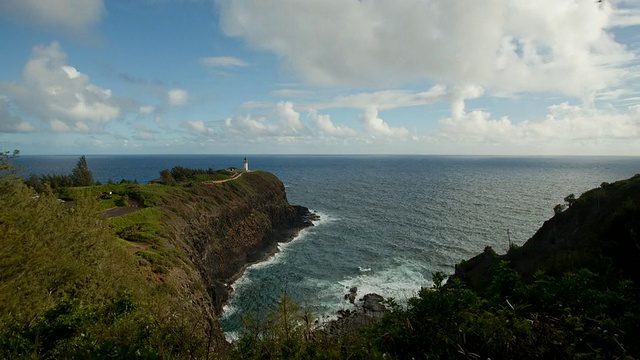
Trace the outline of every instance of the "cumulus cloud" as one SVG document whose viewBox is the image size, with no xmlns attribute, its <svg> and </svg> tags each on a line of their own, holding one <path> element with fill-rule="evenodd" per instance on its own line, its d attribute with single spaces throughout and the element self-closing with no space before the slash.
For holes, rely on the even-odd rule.
<svg viewBox="0 0 640 360">
<path fill-rule="evenodd" d="M 103 0 L 4 0 L 0 2 L 0 13 L 16 22 L 39 26 L 44 26 L 54 28 L 60 28 L 68 31 L 77 32 L 84 31 L 89 27 L 99 22 L 105 11 Z"/>
<path fill-rule="evenodd" d="M 324 134 L 329 136 L 342 137 L 351 137 L 357 135 L 355 130 L 343 125 L 336 126 L 331 119 L 329 115 L 319 115 L 315 109 L 309 110 L 309 115 L 317 129 Z"/>
<path fill-rule="evenodd" d="M 183 128 L 185 128 L 191 132 L 196 134 L 205 135 L 213 134 L 214 130 L 206 126 L 206 125 L 203 120 L 199 120 L 197 121 L 185 121 L 181 124 Z"/>
<path fill-rule="evenodd" d="M 48 46 L 39 46 L 34 48 L 32 54 L 23 71 L 23 80 L 21 84 L 4 84 L 17 106 L 25 113 L 29 113 L 49 124 L 52 130 L 62 132 L 87 132 L 99 130 L 106 124 L 119 117 L 121 110 L 113 96 L 110 90 L 102 88 L 92 83 L 88 75 L 67 64 L 67 56 L 61 49 L 58 43 L 53 43 Z"/>
<path fill-rule="evenodd" d="M 376 136 L 396 138 L 406 138 L 409 134 L 408 130 L 402 127 L 397 128 L 391 127 L 380 118 L 378 114 L 378 109 L 374 107 L 369 107 L 361 117 L 362 123 L 363 121 L 365 131 L 370 134 Z"/>
<path fill-rule="evenodd" d="M 293 103 L 289 102 L 279 102 L 276 107 L 276 114 L 279 119 L 281 119 L 282 128 L 284 133 L 300 134 L 304 134 L 309 133 L 309 129 L 300 121 L 300 113 L 294 110 Z"/>
<path fill-rule="evenodd" d="M 620 83 L 626 72 L 620 67 L 633 59 L 633 54 L 616 40 L 608 30 L 618 22 L 613 2 L 601 2 L 565 0 L 543 0 L 532 2 L 500 0 L 478 1 L 474 0 L 358 1 L 330 0 L 301 3 L 297 0 L 282 0 L 276 7 L 270 2 L 259 0 L 218 0 L 221 26 L 227 35 L 240 37 L 253 46 L 276 53 L 299 76 L 307 83 L 325 85 L 396 85 L 425 79 L 450 85 L 476 84 L 492 92 L 510 93 L 532 91 L 549 91 L 587 99 L 597 91 Z"/>
<path fill-rule="evenodd" d="M 611 108 L 604 110 L 585 105 L 571 105 L 566 102 L 548 107 L 548 113 L 544 118 L 532 119 L 515 124 L 506 117 L 497 119 L 492 118 L 490 113 L 476 110 L 468 113 L 463 110 L 448 118 L 440 119 L 440 129 L 436 135 L 444 139 L 454 140 L 460 144 L 470 142 L 477 144 L 490 144 L 506 146 L 511 146 L 509 153 L 520 153 L 525 152 L 557 154 L 564 149 L 571 149 L 577 146 L 600 144 L 604 142 L 610 142 L 618 144 L 637 144 L 640 140 L 640 105 L 631 106 L 621 111 Z"/>
<path fill-rule="evenodd" d="M 9 100 L 4 97 L 0 97 L 0 133 L 32 132 L 36 129 L 28 122 L 24 120 L 17 116 L 12 115 L 9 110 Z"/>
<path fill-rule="evenodd" d="M 176 89 L 170 89 L 167 93 L 167 102 L 169 106 L 181 106 L 186 104 L 188 100 L 188 93 L 186 90 L 182 89 L 174 88 Z"/>
<path fill-rule="evenodd" d="M 249 65 L 248 63 L 240 59 L 233 57 L 205 57 L 200 59 L 200 63 L 207 66 L 214 67 L 244 67 Z"/>
<path fill-rule="evenodd" d="M 277 135 L 277 128 L 271 124 L 267 123 L 265 118 L 258 118 L 256 119 L 248 115 L 243 115 L 232 118 L 228 118 L 224 120 L 225 127 L 228 131 L 234 134 L 242 135 L 265 136 Z"/>
<path fill-rule="evenodd" d="M 481 97 L 484 93 L 484 89 L 478 86 L 472 85 L 468 85 L 466 86 L 459 86 L 454 89 L 450 95 L 451 111 L 453 117 L 460 117 L 464 116 L 465 112 L 465 100 L 470 99 L 475 99 Z"/>
</svg>

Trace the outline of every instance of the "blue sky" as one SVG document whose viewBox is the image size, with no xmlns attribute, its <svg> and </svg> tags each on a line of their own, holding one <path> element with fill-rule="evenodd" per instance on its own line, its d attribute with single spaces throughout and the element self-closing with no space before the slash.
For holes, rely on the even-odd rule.
<svg viewBox="0 0 640 360">
<path fill-rule="evenodd" d="M 328 0 L 318 1 L 286 0 L 2 0 L 0 8 L 0 149 L 20 149 L 23 154 L 290 154 L 462 154 L 513 155 L 640 155 L 640 1 L 543 0 L 532 2 L 458 0 Z"/>
</svg>

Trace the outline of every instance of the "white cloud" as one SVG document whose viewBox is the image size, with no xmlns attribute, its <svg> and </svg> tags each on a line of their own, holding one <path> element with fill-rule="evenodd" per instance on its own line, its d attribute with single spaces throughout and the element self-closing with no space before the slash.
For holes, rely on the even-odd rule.
<svg viewBox="0 0 640 360">
<path fill-rule="evenodd" d="M 58 43 L 54 43 L 48 46 L 39 46 L 34 48 L 32 54 L 23 71 L 23 79 L 22 84 L 5 84 L 15 103 L 23 112 L 31 114 L 49 124 L 54 131 L 60 131 L 89 132 L 99 130 L 106 124 L 119 117 L 121 111 L 110 90 L 102 88 L 90 82 L 89 76 L 66 64 L 67 56 L 61 49 Z"/>
<path fill-rule="evenodd" d="M 55 28 L 61 28 L 68 31 L 77 32 L 85 31 L 89 27 L 99 22 L 105 11 L 103 0 L 4 0 L 0 2 L 0 13 L 14 21 L 31 25 Z"/>
<path fill-rule="evenodd" d="M 156 110 L 154 106 L 149 105 L 139 106 L 139 113 L 142 115 L 149 115 L 151 114 Z"/>
<path fill-rule="evenodd" d="M 347 108 L 365 110 L 373 106 L 380 110 L 390 110 L 398 108 L 432 104 L 450 100 L 450 95 L 446 86 L 442 85 L 435 85 L 428 90 L 423 92 L 414 92 L 406 90 L 385 90 L 372 92 L 368 92 L 339 96 L 329 100 L 324 101 L 302 102 L 296 104 L 296 107 L 303 110 L 313 110 Z M 269 102 L 246 101 L 242 106 L 244 108 L 266 108 L 273 107 L 275 103 Z M 272 92 L 272 95 L 285 96 L 296 96 L 311 93 L 303 90 L 298 91 L 286 89 L 285 90 Z"/>
<path fill-rule="evenodd" d="M 276 115 L 281 119 L 282 129 L 282 133 L 298 134 L 302 134 L 309 133 L 309 129 L 300 121 L 300 115 L 293 107 L 293 103 L 289 102 L 279 102 L 276 107 Z"/>
<path fill-rule="evenodd" d="M 213 134 L 214 130 L 206 126 L 206 124 L 201 120 L 197 120 L 199 121 L 184 121 L 181 125 L 188 130 L 193 133 L 199 134 L 202 135 L 206 135 Z"/>
<path fill-rule="evenodd" d="M 169 107 L 170 106 L 181 106 L 186 104 L 188 100 L 188 92 L 183 89 L 179 89 L 175 88 L 177 89 L 172 89 L 167 92 L 167 98 Z"/>
<path fill-rule="evenodd" d="M 395 138 L 406 138 L 409 134 L 408 130 L 402 127 L 396 128 L 391 127 L 380 118 L 379 117 L 377 108 L 373 107 L 369 107 L 361 117 L 362 123 L 363 121 L 365 131 L 370 134 L 376 136 L 388 137 Z"/>
<path fill-rule="evenodd" d="M 155 140 L 155 136 L 154 133 L 146 129 L 136 129 L 136 130 L 133 136 L 133 139 L 143 141 L 151 141 Z"/>
<path fill-rule="evenodd" d="M 481 97 L 484 93 L 484 89 L 478 86 L 470 85 L 465 86 L 459 86 L 455 88 L 451 94 L 451 112 L 453 117 L 462 117 L 465 112 L 465 100 L 470 99 L 475 99 Z"/>
<path fill-rule="evenodd" d="M 248 115 L 243 115 L 232 118 L 227 118 L 224 123 L 226 128 L 229 132 L 243 136 L 272 136 L 277 134 L 277 129 L 275 126 L 266 123 L 266 119 L 262 118 L 255 119 Z"/>
<path fill-rule="evenodd" d="M 614 18 L 611 25 L 621 27 L 636 26 L 640 25 L 640 9 L 636 8 L 629 8 L 625 9 L 617 9 L 614 13 Z"/>
<path fill-rule="evenodd" d="M 631 106 L 622 111 L 611 108 L 606 110 L 598 109 L 585 105 L 571 105 L 566 102 L 549 107 L 548 113 L 544 118 L 527 120 L 520 123 L 514 123 L 507 118 L 493 119 L 490 113 L 482 111 L 473 111 L 466 113 L 463 108 L 459 113 L 454 113 L 451 118 L 440 119 L 440 128 L 433 136 L 461 145 L 477 145 L 485 151 L 490 150 L 486 145 L 502 146 L 501 152 L 513 154 L 560 154 L 564 153 L 579 154 L 585 151 L 592 153 L 595 148 L 601 153 L 603 149 L 597 147 L 606 144 L 609 148 L 606 153 L 628 153 L 625 147 L 640 145 L 640 105 Z"/>
<path fill-rule="evenodd" d="M 447 88 L 442 85 L 436 85 L 426 91 L 417 93 L 404 90 L 388 90 L 340 96 L 325 102 L 318 102 L 306 104 L 302 104 L 302 107 L 307 107 L 317 109 L 344 108 L 351 108 L 365 110 L 373 106 L 380 110 L 389 110 L 397 108 L 431 104 L 447 100 Z"/>
<path fill-rule="evenodd" d="M 329 115 L 319 115 L 315 109 L 309 110 L 309 114 L 316 128 L 321 132 L 329 136 L 342 137 L 351 137 L 356 136 L 356 131 L 348 127 L 341 125 L 336 126 L 331 119 Z"/>
<path fill-rule="evenodd" d="M 157 115 L 154 119 L 154 123 L 161 129 L 165 129 L 166 130 L 170 128 L 168 124 L 166 123 L 162 117 L 158 116 Z"/>
<path fill-rule="evenodd" d="M 214 67 L 244 67 L 249 65 L 248 63 L 240 59 L 233 57 L 206 57 L 200 59 L 200 63 L 207 66 Z"/>
<path fill-rule="evenodd" d="M 4 97 L 0 97 L 0 133 L 32 132 L 36 129 L 28 122 L 24 120 L 17 116 L 12 115 L 9 110 L 9 100 Z"/>
<path fill-rule="evenodd" d="M 298 97 L 313 94 L 313 92 L 308 90 L 294 89 L 280 89 L 271 92 L 271 95 L 283 97 Z"/>
<path fill-rule="evenodd" d="M 259 0 L 218 0 L 222 28 L 228 35 L 241 37 L 253 46 L 274 52 L 284 60 L 287 66 L 308 83 L 324 85 L 395 85 L 422 80 L 429 80 L 450 85 L 476 84 L 492 92 L 508 93 L 534 91 L 551 91 L 589 100 L 597 91 L 620 83 L 626 73 L 620 67 L 633 58 L 632 53 L 616 41 L 608 31 L 617 20 L 612 2 L 561 0 L 543 0 L 532 2 L 497 0 L 480 1 L 472 0 L 358 1 L 330 0 L 301 3 L 297 0 L 281 0 L 276 7 L 271 2 Z"/>
</svg>

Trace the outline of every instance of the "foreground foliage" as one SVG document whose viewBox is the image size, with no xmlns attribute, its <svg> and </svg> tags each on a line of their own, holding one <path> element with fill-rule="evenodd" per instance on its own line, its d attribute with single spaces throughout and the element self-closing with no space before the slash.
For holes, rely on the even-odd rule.
<svg viewBox="0 0 640 360">
<path fill-rule="evenodd" d="M 167 224 L 183 230 L 178 238 L 187 240 L 186 231 L 204 229 L 193 215 L 188 225 L 179 223 L 185 219 L 169 218 L 154 205 L 167 204 L 179 208 L 191 204 L 190 197 L 232 204 L 235 195 L 261 191 L 260 182 L 249 184 L 247 175 L 235 181 L 214 185 L 211 189 L 185 184 L 178 186 L 123 184 L 63 188 L 56 195 L 45 189 L 39 195 L 11 174 L 11 166 L 4 161 L 11 153 L 1 153 L 0 162 L 0 358 L 131 358 L 135 359 L 224 357 L 212 344 L 218 331 L 202 312 L 208 291 L 189 273 L 194 267 L 184 250 L 188 245 L 166 241 Z M 337 333 L 320 327 L 313 316 L 284 295 L 277 310 L 265 318 L 246 318 L 246 333 L 234 344 L 234 352 L 224 358 L 255 359 L 488 359 L 579 359 L 638 358 L 640 354 L 640 292 L 633 280 L 637 279 L 638 224 L 640 176 L 590 191 L 579 199 L 569 198 L 570 206 L 552 220 L 569 229 L 582 219 L 597 219 L 602 206 L 610 216 L 588 224 L 602 224 L 583 231 L 590 241 L 585 250 L 560 253 L 544 264 L 547 271 L 520 276 L 507 261 L 497 263 L 477 282 L 487 285 L 477 292 L 456 279 L 445 284 L 443 274 L 435 274 L 433 287 L 423 289 L 403 307 L 389 299 L 390 313 L 370 325 Z M 122 217 L 104 221 L 99 201 L 106 207 L 126 197 L 146 208 Z M 229 175 L 174 167 L 173 171 L 180 181 Z M 72 208 L 56 199 L 61 194 L 76 201 Z M 528 256 L 535 252 L 525 246 L 511 251 L 511 255 L 527 251 Z M 218 206 L 203 200 L 199 204 L 210 211 Z M 97 200 L 106 191 L 113 198 Z M 616 201 L 604 201 L 618 195 Z"/>
<path fill-rule="evenodd" d="M 332 336 L 322 329 L 308 330 L 308 315 L 291 303 L 290 299 L 284 297 L 278 310 L 261 322 L 248 322 L 244 335 L 236 344 L 236 357 L 247 359 L 272 359 L 289 358 L 304 359 L 321 358 L 330 359 L 337 358 L 366 359 L 381 358 L 416 359 L 420 358 L 439 359 L 559 359 L 636 358 L 640 353 L 640 346 L 636 340 L 640 330 L 640 306 L 638 289 L 630 282 L 620 279 L 612 283 L 588 270 L 552 277 L 539 272 L 532 281 L 526 282 L 504 262 L 494 270 L 490 289 L 483 298 L 459 281 L 443 284 L 444 275 L 436 273 L 433 287 L 421 289 L 417 297 L 410 299 L 406 308 L 389 301 L 392 311 L 370 326 L 341 336 Z"/>
</svg>

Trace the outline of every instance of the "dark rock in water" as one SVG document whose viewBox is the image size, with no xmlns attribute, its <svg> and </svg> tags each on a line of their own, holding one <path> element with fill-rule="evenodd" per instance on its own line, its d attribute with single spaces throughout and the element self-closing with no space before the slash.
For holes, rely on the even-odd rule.
<svg viewBox="0 0 640 360">
<path fill-rule="evenodd" d="M 294 206 L 297 210 L 299 218 L 300 217 L 302 225 L 305 226 L 314 226 L 313 221 L 317 221 L 320 220 L 320 216 L 317 213 L 309 211 L 309 209 L 305 207 L 301 206 Z"/>
<path fill-rule="evenodd" d="M 384 301 L 384 297 L 375 293 L 371 293 L 358 300 L 363 305 L 357 306 L 355 310 L 343 309 L 337 311 L 338 319 L 329 322 L 323 327 L 327 332 L 333 335 L 337 335 L 352 334 L 360 328 L 380 319 L 384 313 L 388 311 L 382 302 Z M 345 299 L 356 296 L 357 291 L 357 287 L 351 287 L 350 292 L 345 295 Z"/>
<path fill-rule="evenodd" d="M 388 311 L 383 303 L 384 299 L 380 294 L 371 293 L 364 296 L 360 301 L 363 301 L 362 308 L 366 314 L 368 312 L 377 313 L 383 313 Z"/>
<path fill-rule="evenodd" d="M 345 300 L 349 300 L 350 303 L 355 304 L 355 300 L 357 293 L 357 287 L 354 286 L 349 289 L 349 293 L 345 294 L 344 297 Z"/>
<path fill-rule="evenodd" d="M 342 319 L 348 317 L 354 313 L 351 310 L 347 309 L 341 309 L 337 311 L 338 315 L 338 319 Z"/>
</svg>

